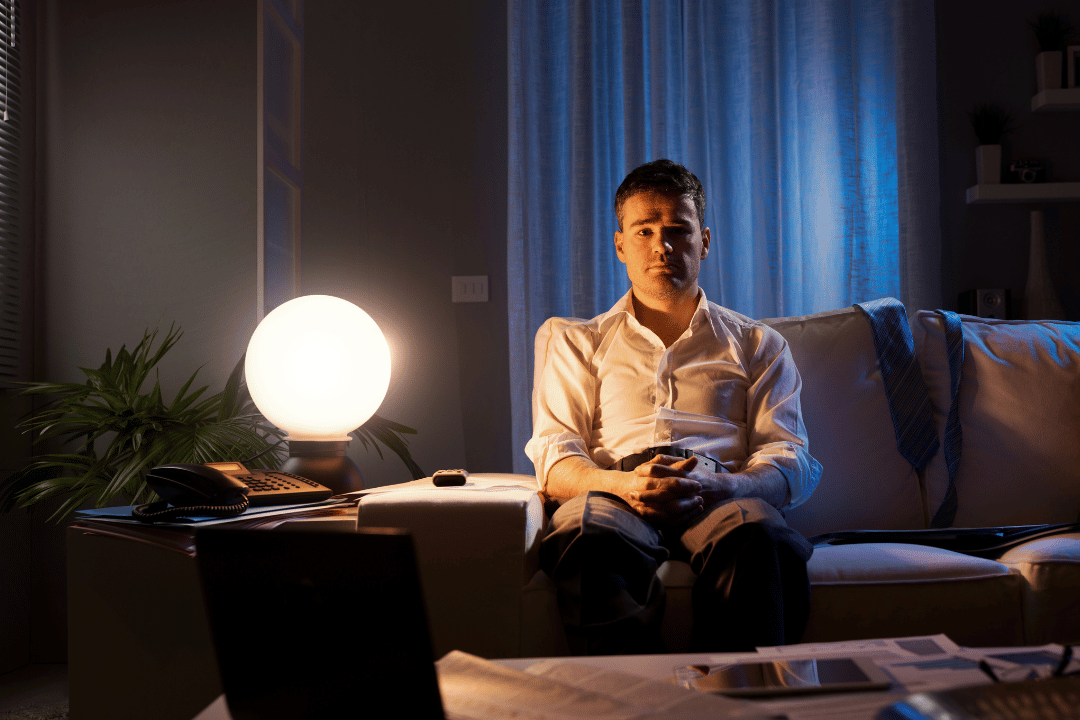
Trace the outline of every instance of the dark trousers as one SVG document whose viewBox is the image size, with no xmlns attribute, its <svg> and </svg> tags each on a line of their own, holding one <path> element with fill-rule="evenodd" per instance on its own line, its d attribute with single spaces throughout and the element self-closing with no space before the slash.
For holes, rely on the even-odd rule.
<svg viewBox="0 0 1080 720">
<path fill-rule="evenodd" d="M 778 510 L 756 498 L 731 500 L 717 505 L 687 524 L 658 529 L 645 521 L 617 496 L 601 492 L 588 492 L 566 501 L 553 514 L 540 551 L 541 566 L 557 585 L 559 605 L 571 650 L 577 654 L 624 654 L 661 652 L 660 627 L 665 605 L 665 589 L 655 572 L 669 558 L 688 561 L 697 577 L 693 590 L 693 651 L 713 652 L 751 650 L 756 647 L 778 645 L 798 641 L 808 618 L 810 589 L 805 566 L 813 547 L 786 523 Z"/>
</svg>

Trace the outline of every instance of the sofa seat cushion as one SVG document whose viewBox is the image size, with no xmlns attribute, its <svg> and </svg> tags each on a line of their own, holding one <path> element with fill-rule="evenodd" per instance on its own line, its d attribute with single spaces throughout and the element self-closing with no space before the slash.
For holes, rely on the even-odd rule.
<svg viewBox="0 0 1080 720">
<path fill-rule="evenodd" d="M 1068 644 L 1080 643 L 1080 533 L 1069 533 L 1059 536 L 1034 540 L 1012 549 L 1001 556 L 1000 562 L 1020 574 L 1026 582 L 1024 589 L 1024 613 L 1027 643 L 1038 644 L 1053 642 Z"/>
<path fill-rule="evenodd" d="M 808 564 L 812 593 L 810 617 L 804 641 L 813 641 L 905 636 L 944 633 L 961 645 L 1014 645 L 1025 641 L 1021 610 L 1023 579 L 1001 563 L 925 546 L 895 543 L 871 543 L 817 547 Z"/>
<path fill-rule="evenodd" d="M 1000 320 L 961 316 L 965 347 L 958 410 L 962 432 L 962 454 L 955 482 L 959 505 L 953 526 L 964 527 L 1076 522 L 1080 500 L 1080 402 L 1080 323 L 1048 320 L 1040 321 Z M 917 311 L 912 333 L 941 438 L 951 404 L 950 381 L 942 318 L 934 312 Z M 948 478 L 943 452 L 938 452 L 927 466 L 925 476 L 929 509 L 932 514 L 945 495 Z"/>
<path fill-rule="evenodd" d="M 802 316 L 762 320 L 779 332 L 787 341 L 802 380 L 801 407 L 807 432 L 809 452 L 822 464 L 823 470 L 819 486 L 805 503 L 787 512 L 787 524 L 807 536 L 846 529 L 912 529 L 926 526 L 921 486 L 917 473 L 897 450 L 895 433 L 871 329 L 865 314 L 855 307 Z"/>
<path fill-rule="evenodd" d="M 895 583 L 936 583 L 998 577 L 1009 573 L 1008 568 L 997 562 L 932 547 L 905 543 L 855 543 L 842 545 L 816 547 L 807 567 L 812 585 L 853 585 Z"/>
</svg>

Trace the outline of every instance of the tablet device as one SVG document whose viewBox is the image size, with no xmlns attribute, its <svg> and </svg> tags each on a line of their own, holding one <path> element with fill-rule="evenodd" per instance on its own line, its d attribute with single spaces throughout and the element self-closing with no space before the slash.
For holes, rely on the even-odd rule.
<svg viewBox="0 0 1080 720">
<path fill-rule="evenodd" d="M 712 666 L 694 666 L 699 676 L 690 678 L 689 685 L 694 689 L 732 696 L 756 697 L 849 691 L 862 691 L 888 689 L 892 683 L 891 678 L 868 658 L 822 658 L 761 661 L 748 661 Z"/>
</svg>

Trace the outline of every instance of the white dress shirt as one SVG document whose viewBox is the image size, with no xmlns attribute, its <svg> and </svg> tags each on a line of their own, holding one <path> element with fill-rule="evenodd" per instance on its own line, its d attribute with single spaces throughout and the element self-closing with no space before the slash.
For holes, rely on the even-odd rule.
<svg viewBox="0 0 1080 720">
<path fill-rule="evenodd" d="M 524 450 L 533 462 L 542 487 L 553 464 L 571 455 L 583 456 L 604 469 L 623 458 L 651 447 L 667 445 L 690 449 L 718 460 L 728 471 L 737 472 L 765 464 L 774 466 L 785 476 L 791 497 L 785 509 L 802 504 L 817 486 L 822 466 L 809 455 L 799 400 L 801 381 L 785 339 L 771 327 L 709 302 L 701 291 L 698 307 L 687 330 L 668 349 L 654 333 L 637 321 L 629 291 L 611 310 L 591 320 L 569 323 L 556 317 L 548 321 L 537 336 L 551 332 L 545 353 L 538 349 L 533 402 L 533 436 Z"/>
</svg>

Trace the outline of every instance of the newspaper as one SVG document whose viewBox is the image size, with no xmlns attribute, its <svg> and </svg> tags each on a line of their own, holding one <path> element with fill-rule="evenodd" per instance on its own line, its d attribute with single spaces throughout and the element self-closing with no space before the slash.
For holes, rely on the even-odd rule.
<svg viewBox="0 0 1080 720">
<path fill-rule="evenodd" d="M 1048 678 L 1056 672 L 1068 673 L 1080 668 L 1080 661 L 1069 658 L 1059 670 L 1065 648 L 1057 643 L 1039 646 L 988 648 L 961 648 L 952 653 L 920 658 L 904 659 L 897 658 L 881 660 L 877 663 L 910 692 L 923 692 L 974 685 L 986 685 L 996 681 L 1009 682 Z"/>
<path fill-rule="evenodd" d="M 540 663 L 528 672 L 511 668 L 459 651 L 453 651 L 436 662 L 440 691 L 447 720 L 557 720 L 588 717 L 592 720 L 630 720 L 643 719 L 714 720 L 718 717 L 767 718 L 747 702 L 681 688 L 673 682 L 646 679 L 626 673 L 598 668 L 583 662 L 560 660 Z"/>
</svg>

